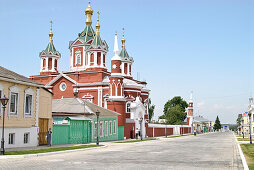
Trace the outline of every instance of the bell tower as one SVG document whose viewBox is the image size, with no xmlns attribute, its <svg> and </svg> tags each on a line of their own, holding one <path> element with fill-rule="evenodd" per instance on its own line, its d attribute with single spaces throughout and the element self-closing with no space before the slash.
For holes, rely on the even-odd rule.
<svg viewBox="0 0 254 170">
<path fill-rule="evenodd" d="M 118 54 L 119 51 L 118 46 L 117 33 L 115 33 L 114 48 L 113 53 L 114 51 L 114 55 L 111 60 L 111 68 L 110 85 L 110 97 L 115 98 L 123 98 L 124 94 L 123 93 L 123 84 L 122 67 L 122 60 L 120 56 Z"/>
<path fill-rule="evenodd" d="M 187 118 L 187 125 L 190 125 L 191 126 L 193 122 L 193 91 L 191 91 L 190 99 L 189 104 Z"/>
<path fill-rule="evenodd" d="M 40 74 L 45 74 L 58 73 L 58 62 L 61 57 L 61 54 L 57 51 L 56 50 L 53 43 L 53 39 L 52 24 L 54 22 L 50 21 L 51 27 L 50 26 L 49 38 L 49 42 L 45 50 L 42 51 L 39 55 L 41 59 L 41 63 Z"/>
</svg>

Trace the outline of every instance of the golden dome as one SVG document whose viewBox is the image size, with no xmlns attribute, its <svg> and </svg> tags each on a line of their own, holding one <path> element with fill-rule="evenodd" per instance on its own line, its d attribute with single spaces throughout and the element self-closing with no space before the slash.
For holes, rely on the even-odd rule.
<svg viewBox="0 0 254 170">
<path fill-rule="evenodd" d="M 91 25 L 92 23 L 91 17 L 93 14 L 93 10 L 90 5 L 90 0 L 89 1 L 89 2 L 88 6 L 85 11 L 85 13 L 87 17 L 86 21 L 86 25 Z"/>
<path fill-rule="evenodd" d="M 88 14 L 88 13 L 92 15 L 93 14 L 93 10 L 90 5 L 90 0 L 87 8 L 86 7 L 85 13 Z"/>
</svg>

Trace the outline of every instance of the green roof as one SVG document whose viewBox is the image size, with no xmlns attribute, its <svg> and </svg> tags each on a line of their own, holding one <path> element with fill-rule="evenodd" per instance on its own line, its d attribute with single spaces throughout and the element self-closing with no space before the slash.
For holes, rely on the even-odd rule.
<svg viewBox="0 0 254 170">
<path fill-rule="evenodd" d="M 47 46 L 45 50 L 43 50 L 40 54 L 40 56 L 42 52 L 43 54 L 43 52 L 48 55 L 49 54 L 59 55 L 61 54 L 57 51 L 56 50 L 53 44 L 53 41 L 50 41 Z"/>
<path fill-rule="evenodd" d="M 122 48 L 121 52 L 120 52 L 119 56 L 123 58 L 130 58 L 125 48 Z"/>
<path fill-rule="evenodd" d="M 90 40 L 93 39 L 94 39 L 95 35 L 95 33 L 91 25 L 86 25 L 85 29 L 79 34 L 79 38 L 82 39 L 85 43 Z"/>
<path fill-rule="evenodd" d="M 102 41 L 100 37 L 100 35 L 96 35 L 95 38 L 94 38 L 92 43 L 91 44 L 92 47 L 94 48 L 98 48 L 99 46 L 102 47 Z"/>
</svg>

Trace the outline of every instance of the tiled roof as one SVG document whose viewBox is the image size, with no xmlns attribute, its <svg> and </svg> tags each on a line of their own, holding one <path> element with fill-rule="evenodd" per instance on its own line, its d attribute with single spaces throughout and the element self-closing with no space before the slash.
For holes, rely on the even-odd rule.
<svg viewBox="0 0 254 170">
<path fill-rule="evenodd" d="M 99 111 L 101 116 L 115 116 L 120 115 L 120 114 L 110 110 L 104 108 L 90 102 L 85 100 L 82 100 L 78 98 L 64 98 L 62 99 L 56 99 L 52 100 L 52 112 L 55 113 L 61 113 L 86 114 L 95 115 L 95 114 L 97 110 Z"/>
<path fill-rule="evenodd" d="M 44 85 L 40 83 L 34 81 L 26 77 L 16 73 L 5 68 L 1 66 L 0 67 L 0 79 L 2 78 L 3 80 L 3 78 L 7 80 L 5 81 L 13 81 L 19 83 L 28 83 L 35 86 L 39 86 L 43 87 Z"/>
</svg>

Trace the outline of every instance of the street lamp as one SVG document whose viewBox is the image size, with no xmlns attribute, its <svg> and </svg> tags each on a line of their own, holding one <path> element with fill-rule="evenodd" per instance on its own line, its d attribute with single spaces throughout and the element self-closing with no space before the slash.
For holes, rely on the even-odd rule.
<svg viewBox="0 0 254 170">
<path fill-rule="evenodd" d="M 96 113 L 97 119 L 97 140 L 96 145 L 99 145 L 99 117 L 100 113 L 97 109 Z"/>
<path fill-rule="evenodd" d="M 249 98 L 249 104 L 250 102 L 248 114 L 249 118 L 249 126 L 250 140 L 250 144 L 252 144 L 252 140 L 251 129 L 251 122 L 252 108 L 253 98 Z"/>
<path fill-rule="evenodd" d="M 5 152 L 4 147 L 4 123 L 5 113 L 5 109 L 9 99 L 4 96 L 5 97 L 1 98 L 0 99 L 3 109 L 3 122 L 2 133 L 1 148 L 1 155 L 4 155 Z"/>
<path fill-rule="evenodd" d="M 141 116 L 140 121 L 140 134 L 141 140 L 143 140 L 142 135 L 142 122 L 143 118 Z"/>
</svg>

